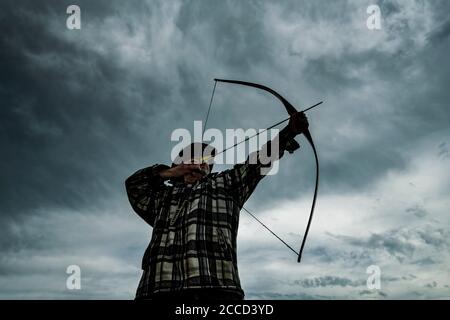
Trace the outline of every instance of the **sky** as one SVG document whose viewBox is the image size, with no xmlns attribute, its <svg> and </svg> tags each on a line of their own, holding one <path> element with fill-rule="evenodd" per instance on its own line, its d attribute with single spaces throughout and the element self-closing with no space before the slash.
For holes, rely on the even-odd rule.
<svg viewBox="0 0 450 320">
<path fill-rule="evenodd" d="M 325 104 L 307 113 L 318 152 L 321 174 L 317 206 L 301 264 L 296 263 L 296 256 L 242 211 L 238 239 L 239 272 L 246 299 L 450 299 L 450 171 L 450 92 L 447 87 L 450 82 L 450 37 L 449 2 L 409 0 L 375 1 L 354 0 L 330 1 L 105 1 L 2 1 L 0 13 L 0 150 L 0 299 L 133 299 L 140 276 L 141 259 L 153 231 L 130 208 L 123 181 L 137 170 L 157 163 L 170 164 L 171 134 L 177 127 L 192 130 L 194 121 L 205 119 L 215 77 L 263 83 L 281 93 L 299 109 L 323 100 Z M 313 154 L 304 137 L 298 139 L 302 149 L 282 157 L 278 174 L 265 177 L 245 206 L 292 246 L 299 249 L 312 201 L 315 171 Z M 288 116 L 283 106 L 270 95 L 252 88 L 218 84 L 208 123 L 209 128 L 264 128 Z M 68 30 L 66 8 L 73 3 L 81 8 L 81 29 Z M 67 289 L 67 266 L 78 265 L 81 271 L 81 290 Z M 367 7 L 373 4 L 380 6 L 381 30 L 367 28 Z M 380 288 L 367 286 L 371 265 L 380 270 Z"/>
</svg>

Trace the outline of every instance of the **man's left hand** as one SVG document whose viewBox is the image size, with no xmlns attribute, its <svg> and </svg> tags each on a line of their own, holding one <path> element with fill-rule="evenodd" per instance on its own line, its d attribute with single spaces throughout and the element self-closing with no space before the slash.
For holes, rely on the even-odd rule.
<svg viewBox="0 0 450 320">
<path fill-rule="evenodd" d="M 309 125 L 306 115 L 302 112 L 297 112 L 291 116 L 288 126 L 291 133 L 297 135 L 303 133 L 308 129 Z"/>
</svg>

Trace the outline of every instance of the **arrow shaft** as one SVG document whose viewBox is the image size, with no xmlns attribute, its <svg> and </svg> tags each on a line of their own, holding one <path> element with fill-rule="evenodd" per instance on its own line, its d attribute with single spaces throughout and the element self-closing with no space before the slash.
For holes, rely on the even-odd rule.
<svg viewBox="0 0 450 320">
<path fill-rule="evenodd" d="M 249 137 L 248 137 L 241 141 L 236 143 L 233 145 L 229 147 L 228 147 L 215 155 L 216 156 L 225 152 L 251 139 L 285 122 L 289 120 L 293 116 L 289 116 L 289 117 L 282 120 L 259 132 Z M 324 102 L 322 101 L 321 101 L 299 112 L 305 112 L 310 110 L 318 106 Z"/>
</svg>

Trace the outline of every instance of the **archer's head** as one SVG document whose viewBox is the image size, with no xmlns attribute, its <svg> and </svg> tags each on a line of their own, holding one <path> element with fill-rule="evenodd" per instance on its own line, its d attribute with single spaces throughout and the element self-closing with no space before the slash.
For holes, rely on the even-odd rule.
<svg viewBox="0 0 450 320">
<path fill-rule="evenodd" d="M 192 184 L 196 182 L 211 172 L 214 164 L 215 148 L 207 144 L 203 143 L 192 143 L 192 144 L 182 149 L 172 165 L 172 167 L 182 164 L 185 165 L 191 165 L 196 168 L 183 176 L 183 181 L 188 184 Z"/>
</svg>

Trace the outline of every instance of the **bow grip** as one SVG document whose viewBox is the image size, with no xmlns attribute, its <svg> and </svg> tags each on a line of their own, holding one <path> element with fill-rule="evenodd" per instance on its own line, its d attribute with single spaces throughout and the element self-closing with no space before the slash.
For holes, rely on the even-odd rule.
<svg viewBox="0 0 450 320">
<path fill-rule="evenodd" d="M 291 154 L 296 150 L 300 148 L 300 146 L 298 142 L 293 138 L 292 138 L 288 140 L 286 144 L 285 149 L 287 151 Z"/>
</svg>

